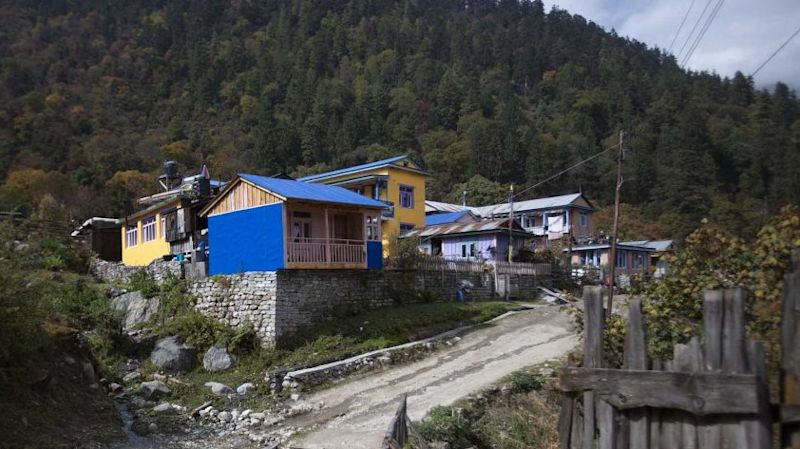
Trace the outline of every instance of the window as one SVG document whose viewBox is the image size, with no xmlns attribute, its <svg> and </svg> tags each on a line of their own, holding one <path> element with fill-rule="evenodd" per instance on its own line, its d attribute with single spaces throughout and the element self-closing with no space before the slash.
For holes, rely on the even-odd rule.
<svg viewBox="0 0 800 449">
<path fill-rule="evenodd" d="M 617 262 L 616 261 L 616 266 L 620 268 L 626 268 L 627 266 L 627 255 L 628 257 L 627 251 L 618 251 L 616 256 Z"/>
<path fill-rule="evenodd" d="M 366 236 L 368 241 L 380 240 L 379 226 L 378 217 L 374 216 L 366 216 Z"/>
<path fill-rule="evenodd" d="M 562 226 L 566 226 L 567 224 L 567 213 L 566 211 L 562 213 Z"/>
<path fill-rule="evenodd" d="M 414 200 L 413 196 L 414 192 L 414 188 L 412 186 L 402 185 L 400 187 L 400 194 L 399 201 L 400 207 L 407 208 L 414 208 Z"/>
<path fill-rule="evenodd" d="M 133 247 L 137 245 L 138 235 L 138 227 L 135 223 L 134 225 L 128 225 L 126 231 L 126 247 Z"/>
<path fill-rule="evenodd" d="M 165 238 L 166 234 L 166 220 L 165 215 L 161 215 L 160 218 L 160 234 L 161 238 Z"/>
<path fill-rule="evenodd" d="M 636 269 L 643 267 L 645 265 L 644 256 L 642 253 L 635 253 L 634 255 L 633 253 L 632 263 L 632 267 Z"/>
<path fill-rule="evenodd" d="M 154 216 L 151 216 L 142 220 L 142 239 L 143 243 L 147 243 L 156 239 L 156 221 Z"/>
<path fill-rule="evenodd" d="M 412 224 L 406 223 L 401 223 L 400 226 L 400 233 L 401 235 L 405 233 L 414 229 L 416 225 Z"/>
<path fill-rule="evenodd" d="M 579 214 L 579 222 L 581 227 L 588 227 L 588 214 L 583 212 L 582 212 L 580 213 Z"/>
</svg>

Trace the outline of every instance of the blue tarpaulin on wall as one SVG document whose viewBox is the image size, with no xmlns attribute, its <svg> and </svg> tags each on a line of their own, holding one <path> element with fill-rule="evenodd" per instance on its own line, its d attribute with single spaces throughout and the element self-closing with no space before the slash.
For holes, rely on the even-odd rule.
<svg viewBox="0 0 800 449">
<path fill-rule="evenodd" d="M 209 231 L 209 274 L 231 274 L 249 271 L 273 271 L 284 267 L 284 252 L 283 203 L 264 206 L 211 216 L 208 220 Z"/>
<path fill-rule="evenodd" d="M 379 270 L 383 268 L 383 255 L 382 242 L 378 241 L 367 241 L 366 245 L 367 253 L 367 268 Z"/>
</svg>

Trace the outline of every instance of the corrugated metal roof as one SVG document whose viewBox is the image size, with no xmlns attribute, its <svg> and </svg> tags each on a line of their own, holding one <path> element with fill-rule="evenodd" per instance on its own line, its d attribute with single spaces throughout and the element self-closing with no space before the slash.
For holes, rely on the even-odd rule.
<svg viewBox="0 0 800 449">
<path fill-rule="evenodd" d="M 307 182 L 313 182 L 328 178 L 330 178 L 352 173 L 369 170 L 395 164 L 396 163 L 408 159 L 409 155 L 402 155 L 368 163 L 344 168 L 322 173 L 299 178 L 298 181 Z"/>
<path fill-rule="evenodd" d="M 469 210 L 475 213 L 474 208 L 470 207 L 465 207 L 460 204 L 449 203 L 430 200 L 425 200 L 426 209 L 426 213 L 433 212 L 456 212 L 465 210 Z"/>
<path fill-rule="evenodd" d="M 437 236 L 460 234 L 468 234 L 494 232 L 508 232 L 508 219 L 497 219 L 493 220 L 486 220 L 473 223 L 453 223 L 430 226 L 420 229 L 414 229 L 404 234 L 403 237 L 416 236 L 422 238 L 427 238 Z M 516 221 L 513 231 L 515 235 L 521 235 L 531 237 L 533 236 L 520 228 Z"/>
<path fill-rule="evenodd" d="M 581 197 L 581 193 L 568 194 L 550 197 L 540 198 L 530 200 L 515 202 L 513 206 L 515 213 L 524 211 L 552 209 L 564 207 L 571 205 L 574 201 Z M 509 212 L 509 203 L 501 203 L 499 204 L 473 208 L 473 212 L 482 217 L 489 217 L 493 215 L 507 215 Z"/>
<path fill-rule="evenodd" d="M 470 212 L 465 210 L 457 212 L 435 214 L 426 216 L 425 221 L 426 226 L 430 226 L 451 223 L 455 222 L 460 219 L 464 216 Z"/>
<path fill-rule="evenodd" d="M 385 208 L 386 204 L 348 190 L 341 187 L 309 183 L 292 180 L 281 179 L 249 174 L 239 174 L 240 177 L 252 183 L 288 199 L 302 200 L 331 203 L 355 205 L 364 207 Z"/>
<path fill-rule="evenodd" d="M 616 245 L 618 250 L 638 251 L 651 252 L 655 250 L 651 247 L 639 245 L 631 245 L 630 242 L 620 242 Z M 593 244 L 587 245 L 574 246 L 570 249 L 573 251 L 594 250 L 601 249 L 606 249 L 610 248 L 610 244 Z M 564 248 L 563 252 L 569 251 L 569 248 Z"/>
<path fill-rule="evenodd" d="M 673 240 L 641 240 L 639 241 L 632 241 L 620 242 L 620 244 L 624 244 L 634 246 L 643 246 L 651 248 L 656 251 L 665 251 L 670 250 L 673 244 Z"/>
</svg>

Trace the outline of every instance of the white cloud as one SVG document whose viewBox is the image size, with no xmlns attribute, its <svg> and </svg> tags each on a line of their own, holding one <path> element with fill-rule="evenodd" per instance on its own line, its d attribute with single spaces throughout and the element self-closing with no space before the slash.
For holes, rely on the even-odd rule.
<svg viewBox="0 0 800 449">
<path fill-rule="evenodd" d="M 800 26 L 800 4 L 795 0 L 726 0 L 686 66 L 693 70 L 705 70 L 718 73 L 722 76 L 731 76 L 738 70 L 748 75 Z M 545 0 L 546 6 L 556 5 L 574 14 L 579 14 L 607 29 L 613 28 L 620 34 L 664 49 L 668 48 L 692 0 Z M 777 81 L 783 81 L 796 89 L 800 89 L 800 35 L 777 55 L 755 78 L 757 87 L 771 87 Z M 708 0 L 695 0 L 694 6 L 672 50 L 676 54 L 683 45 Z M 706 13 L 706 17 L 716 2 L 712 1 Z M 703 19 L 695 32 L 696 37 L 705 19 Z M 685 54 L 692 42 L 686 45 Z"/>
</svg>

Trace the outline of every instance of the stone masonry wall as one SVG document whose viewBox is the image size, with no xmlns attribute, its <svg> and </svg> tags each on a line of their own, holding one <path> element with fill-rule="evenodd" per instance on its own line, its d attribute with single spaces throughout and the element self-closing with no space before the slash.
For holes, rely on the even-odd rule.
<svg viewBox="0 0 800 449">
<path fill-rule="evenodd" d="M 194 282 L 188 291 L 197 297 L 196 307 L 204 314 L 234 327 L 248 322 L 252 324 L 263 344 L 273 346 L 278 338 L 320 322 L 370 309 L 384 307 L 401 302 L 412 302 L 421 297 L 433 297 L 445 301 L 455 301 L 457 288 L 464 283 L 471 285 L 467 294 L 467 301 L 495 299 L 494 279 L 492 273 L 466 273 L 422 271 L 312 270 L 280 270 L 276 272 L 253 272 L 228 276 L 215 276 Z M 534 289 L 538 280 L 526 279 L 524 289 Z"/>
<path fill-rule="evenodd" d="M 98 259 L 94 259 L 91 263 L 91 273 L 97 278 L 106 282 L 118 284 L 124 284 L 129 283 L 131 278 L 135 273 L 143 270 L 152 275 L 156 283 L 160 283 L 170 275 L 180 278 L 184 277 L 181 264 L 176 261 L 166 261 L 158 259 L 143 267 L 135 266 L 127 266 L 119 262 L 111 262 Z"/>
<path fill-rule="evenodd" d="M 250 272 L 237 275 L 208 277 L 190 284 L 189 293 L 193 294 L 197 300 L 196 307 L 200 312 L 225 324 L 234 327 L 248 324 L 252 325 L 256 333 L 265 345 L 271 345 L 276 339 L 276 272 Z"/>
</svg>

